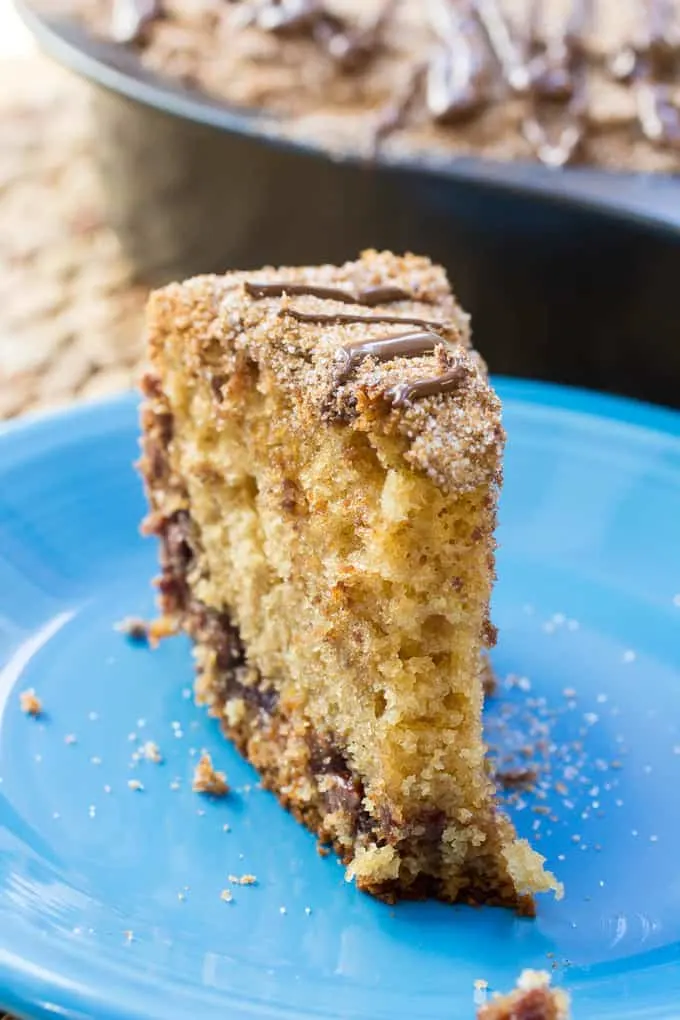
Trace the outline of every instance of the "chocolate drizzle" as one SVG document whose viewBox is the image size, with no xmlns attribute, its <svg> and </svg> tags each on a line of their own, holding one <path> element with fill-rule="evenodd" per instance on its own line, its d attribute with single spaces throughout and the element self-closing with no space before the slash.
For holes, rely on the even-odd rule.
<svg viewBox="0 0 680 1020">
<path fill-rule="evenodd" d="M 280 282 L 273 283 L 254 281 L 244 283 L 246 292 L 253 298 L 280 297 L 286 294 L 302 296 L 306 295 L 351 304 L 356 304 L 371 307 L 406 300 L 424 300 L 396 286 L 390 285 L 373 286 L 354 293 L 338 288 L 306 283 Z"/>
<path fill-rule="evenodd" d="M 410 402 L 427 396 L 443 394 L 459 389 L 466 377 L 467 371 L 463 364 L 459 363 L 447 371 L 435 376 L 420 380 L 403 382 L 386 391 L 386 395 L 394 407 L 401 407 Z"/>
<path fill-rule="evenodd" d="M 520 48 L 514 38 L 498 0 L 472 0 L 475 11 L 487 34 L 489 42 L 509 88 L 516 94 L 524 94 L 529 90 L 530 82 L 528 70 Z"/>
<path fill-rule="evenodd" d="M 560 166 L 572 160 L 582 142 L 585 132 L 585 56 L 581 38 L 591 15 L 592 0 L 576 0 L 571 17 L 561 35 L 544 38 L 543 0 L 533 0 L 529 38 L 525 47 L 520 47 L 497 0 L 466 0 L 455 8 L 444 0 L 431 0 L 430 14 L 434 29 L 443 44 L 430 62 L 427 75 L 426 103 L 433 118 L 442 123 L 451 123 L 480 113 L 503 91 L 498 80 L 498 69 L 507 92 L 529 96 L 532 110 L 522 125 L 524 134 L 539 159 L 547 165 Z"/>
<path fill-rule="evenodd" d="M 424 330 L 375 338 L 371 338 L 346 344 L 336 353 L 339 366 L 336 380 L 338 385 L 345 383 L 361 362 L 369 358 L 385 362 L 397 357 L 412 358 L 428 352 L 434 352 L 439 347 L 451 347 L 450 342 L 438 334 L 429 330 Z M 435 376 L 400 383 L 384 392 L 387 399 L 396 407 L 400 407 L 412 401 L 426 396 L 449 392 L 459 387 L 466 376 L 466 368 L 460 363 Z"/>
<path fill-rule="evenodd" d="M 412 68 L 403 85 L 395 99 L 386 103 L 379 109 L 374 123 L 372 145 L 375 154 L 379 147 L 380 142 L 394 132 L 404 126 L 409 113 L 416 103 L 420 95 L 422 84 L 426 77 L 428 65 L 423 62 Z"/>
<path fill-rule="evenodd" d="M 436 332 L 443 324 L 415 317 L 342 313 L 303 312 L 293 308 L 282 307 L 278 313 L 279 317 L 290 317 L 300 322 L 321 324 L 384 323 L 413 325 L 421 328 L 402 333 L 350 342 L 336 351 L 337 371 L 335 382 L 339 386 L 345 383 L 365 359 L 372 358 L 379 362 L 386 362 L 398 357 L 409 358 L 435 351 L 439 347 L 451 347 L 450 342 Z M 413 300 L 414 296 L 394 285 L 373 286 L 353 294 L 338 288 L 304 283 L 246 281 L 244 285 L 247 293 L 255 299 L 288 295 L 305 295 L 347 303 L 375 306 L 401 300 Z M 403 383 L 386 392 L 387 398 L 397 407 L 419 397 L 447 392 L 457 387 L 466 373 L 460 365 L 435 377 Z"/>
<path fill-rule="evenodd" d="M 339 363 L 337 378 L 339 384 L 344 383 L 365 359 L 372 358 L 382 363 L 397 357 L 412 358 L 424 353 L 431 352 L 441 345 L 449 345 L 447 341 L 435 332 L 424 330 L 357 341 L 346 344 L 338 350 L 336 357 Z"/>
<path fill-rule="evenodd" d="M 114 41 L 124 44 L 136 43 L 143 40 L 146 28 L 155 20 L 163 16 L 164 12 L 163 0 L 114 0 L 111 18 L 111 35 Z"/>
<path fill-rule="evenodd" d="M 304 312 L 291 308 L 282 308 L 278 313 L 280 317 L 288 316 L 300 322 L 334 325 L 339 324 L 364 323 L 377 323 L 415 325 L 427 330 L 431 329 L 435 330 L 443 328 L 443 323 L 419 318 L 414 316 L 362 315 L 351 313 L 331 313 L 327 314 L 315 312 Z"/>
<path fill-rule="evenodd" d="M 469 2 L 454 7 L 446 0 L 431 0 L 429 9 L 432 25 L 441 42 L 427 69 L 426 102 L 430 113 L 436 121 L 443 123 L 459 121 L 478 113 L 490 100 L 494 74 L 488 46 L 474 8 Z"/>
<path fill-rule="evenodd" d="M 680 80 L 680 37 L 676 29 L 674 5 L 667 0 L 638 0 L 643 28 L 638 41 L 627 46 L 617 54 L 612 62 L 612 71 L 618 80 L 631 83 L 635 91 L 639 124 L 645 137 L 652 143 L 680 149 L 680 109 L 674 100 L 673 89 Z"/>
<path fill-rule="evenodd" d="M 587 63 L 583 39 L 593 15 L 593 0 L 574 0 L 571 14 L 560 33 L 549 35 L 545 32 L 544 0 L 532 0 L 528 63 L 531 90 L 532 112 L 523 122 L 523 133 L 538 158 L 546 165 L 560 167 L 572 161 L 585 138 L 586 86 Z"/>
<path fill-rule="evenodd" d="M 370 25 L 362 29 L 354 28 L 343 18 L 327 10 L 320 0 L 265 0 L 259 3 L 252 3 L 245 24 L 253 24 L 262 29 L 276 34 L 292 36 L 308 36 L 322 46 L 329 57 L 345 71 L 356 71 L 371 59 L 379 49 L 381 35 L 397 0 L 386 0 L 382 9 Z"/>
</svg>

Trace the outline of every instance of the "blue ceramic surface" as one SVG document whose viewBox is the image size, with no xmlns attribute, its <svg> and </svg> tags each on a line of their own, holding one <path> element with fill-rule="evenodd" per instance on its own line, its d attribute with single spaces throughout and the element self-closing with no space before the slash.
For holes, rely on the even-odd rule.
<svg viewBox="0 0 680 1020">
<path fill-rule="evenodd" d="M 319 857 L 314 839 L 284 813 L 190 697 L 191 659 L 185 639 L 165 641 L 157 651 L 135 647 L 112 628 L 125 615 L 151 616 L 156 548 L 136 534 L 145 505 L 131 463 L 137 451 L 134 397 L 6 428 L 0 435 L 0 1002 L 26 1016 L 123 1020 L 327 1018 L 466 1020 L 474 1015 L 474 980 L 505 990 L 523 967 L 549 968 L 574 997 L 576 1020 L 672 1020 L 680 1015 L 680 419 L 672 412 L 558 388 L 500 380 L 509 437 L 494 614 L 501 633 L 494 666 L 507 683 L 488 709 L 488 731 L 512 742 L 529 716 L 545 723 L 552 764 L 544 799 L 521 794 L 510 809 L 521 834 L 533 837 L 568 890 L 562 902 L 541 898 L 536 920 L 518 919 L 507 911 L 415 903 L 386 907 L 348 886 L 334 857 Z M 190 792 L 193 766 L 202 747 L 228 772 L 235 794 L 220 802 Z M 45 716 L 37 721 L 21 714 L 18 692 L 33 686 L 44 703 Z M 134 750 L 147 739 L 159 743 L 164 763 L 133 762 Z M 230 874 L 256 874 L 257 886 L 233 886 L 234 903 L 219 899 Z"/>
</svg>

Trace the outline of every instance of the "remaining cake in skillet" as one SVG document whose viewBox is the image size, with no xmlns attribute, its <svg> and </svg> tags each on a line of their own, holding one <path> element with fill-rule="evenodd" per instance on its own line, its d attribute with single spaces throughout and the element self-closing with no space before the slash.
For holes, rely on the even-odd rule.
<svg viewBox="0 0 680 1020">
<path fill-rule="evenodd" d="M 152 294 L 148 312 L 148 368 L 144 381 L 142 469 L 151 506 L 145 530 L 161 538 L 161 610 L 194 638 L 198 694 L 287 808 L 339 852 L 359 887 L 384 898 L 430 895 L 444 899 L 503 904 L 531 912 L 533 893 L 560 888 L 539 857 L 496 809 L 482 742 L 483 654 L 496 636 L 487 616 L 494 573 L 494 525 L 504 439 L 499 406 L 480 357 L 470 348 L 468 319 L 455 302 L 443 270 L 424 258 L 369 252 L 341 267 L 282 268 L 199 277 Z"/>
<path fill-rule="evenodd" d="M 80 17 L 97 32 L 138 50 L 145 65 L 239 106 L 254 107 L 271 116 L 259 120 L 260 129 L 294 136 L 343 152 L 367 152 L 382 144 L 392 154 L 450 159 L 455 155 L 474 153 L 497 159 L 537 159 L 547 164 L 592 163 L 613 169 L 680 171 L 680 0 L 303 0 L 41 0 L 46 11 Z"/>
</svg>

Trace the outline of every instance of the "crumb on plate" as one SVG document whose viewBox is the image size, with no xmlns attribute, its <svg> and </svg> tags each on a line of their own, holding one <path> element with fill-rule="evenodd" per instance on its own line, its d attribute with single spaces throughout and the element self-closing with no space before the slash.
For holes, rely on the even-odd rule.
<svg viewBox="0 0 680 1020">
<path fill-rule="evenodd" d="M 129 638 L 132 642 L 139 643 L 146 643 L 148 639 L 149 624 L 145 620 L 139 617 L 129 616 L 114 624 L 114 629 Z"/>
<path fill-rule="evenodd" d="M 36 718 L 40 716 L 43 710 L 42 703 L 36 694 L 34 689 L 30 688 L 20 693 L 20 703 L 22 712 L 28 715 Z"/>
<path fill-rule="evenodd" d="M 229 791 L 226 774 L 214 768 L 211 757 L 208 753 L 203 753 L 194 771 L 193 787 L 194 792 L 220 797 L 225 796 Z"/>
<path fill-rule="evenodd" d="M 159 764 L 163 762 L 163 758 L 158 744 L 150 740 L 145 743 L 142 747 L 142 751 L 144 758 L 155 763 Z"/>
</svg>

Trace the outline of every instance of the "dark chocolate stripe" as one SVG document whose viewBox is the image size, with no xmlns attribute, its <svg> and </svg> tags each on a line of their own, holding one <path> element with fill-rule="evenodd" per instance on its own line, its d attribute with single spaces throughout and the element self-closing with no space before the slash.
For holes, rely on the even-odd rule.
<svg viewBox="0 0 680 1020">
<path fill-rule="evenodd" d="M 111 18 L 111 35 L 114 41 L 124 44 L 134 43 L 142 40 L 146 29 L 151 23 L 164 15 L 164 5 L 163 0 L 114 0 Z"/>
<path fill-rule="evenodd" d="M 266 31 L 283 36 L 309 37 L 314 40 L 339 67 L 343 72 L 354 72 L 359 70 L 379 52 L 383 33 L 395 5 L 395 0 L 387 0 L 372 22 L 364 28 L 352 25 L 347 19 L 327 9 L 321 0 L 266 0 L 246 17 L 244 24 L 254 24 Z"/>
<path fill-rule="evenodd" d="M 451 123 L 470 117 L 479 112 L 490 100 L 494 74 L 494 62 L 485 36 L 473 8 L 467 5 L 455 5 L 446 0 L 439 0 L 429 11 L 433 29 L 440 39 L 441 46 L 433 55 L 427 71 L 426 90 L 426 104 L 433 118 L 440 123 Z"/>
<path fill-rule="evenodd" d="M 414 400 L 433 395 L 437 395 L 457 390 L 462 384 L 466 376 L 466 368 L 461 364 L 439 375 L 420 380 L 401 383 L 387 391 L 386 395 L 394 407 L 401 407 Z"/>
<path fill-rule="evenodd" d="M 344 303 L 365 305 L 369 307 L 405 300 L 422 300 L 396 286 L 390 285 L 369 287 L 355 294 L 340 288 L 322 286 L 314 284 L 283 282 L 270 283 L 256 281 L 252 282 L 248 281 L 244 285 L 247 293 L 253 298 L 280 297 L 284 295 L 301 296 L 306 295 Z"/>
<path fill-rule="evenodd" d="M 417 297 L 413 294 L 405 291 L 403 289 L 393 285 L 386 285 L 382 286 L 373 286 L 365 289 L 359 293 L 359 303 L 371 307 L 403 300 L 420 301 L 424 303 L 431 303 L 421 297 Z"/>
<path fill-rule="evenodd" d="M 680 75 L 680 48 L 674 35 L 675 17 L 673 5 L 664 0 L 648 0 L 646 7 L 648 21 L 644 43 L 639 49 L 631 48 L 632 61 L 628 78 L 633 84 L 636 95 L 638 119 L 643 134 L 652 143 L 680 150 L 680 110 L 674 99 L 674 89 Z"/>
<path fill-rule="evenodd" d="M 423 353 L 432 352 L 440 345 L 448 345 L 447 341 L 435 332 L 424 330 L 358 341 L 346 344 L 337 351 L 336 356 L 340 363 L 337 380 L 339 384 L 345 382 L 361 362 L 367 358 L 373 358 L 380 362 L 385 362 L 397 357 L 413 358 Z"/>
<path fill-rule="evenodd" d="M 444 328 L 444 324 L 440 322 L 422 319 L 417 317 L 381 315 L 372 316 L 347 313 L 326 314 L 313 312 L 307 313 L 290 308 L 282 308 L 278 313 L 280 317 L 288 316 L 300 322 L 332 325 L 337 324 L 363 323 L 370 324 L 377 323 L 415 325 L 427 330 L 438 330 Z"/>
</svg>

